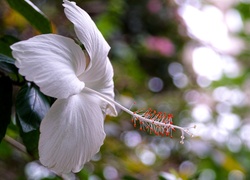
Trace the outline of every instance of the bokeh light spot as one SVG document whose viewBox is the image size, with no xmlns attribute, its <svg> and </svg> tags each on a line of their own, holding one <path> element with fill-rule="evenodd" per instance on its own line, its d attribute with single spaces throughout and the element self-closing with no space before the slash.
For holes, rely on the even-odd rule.
<svg viewBox="0 0 250 180">
<path fill-rule="evenodd" d="M 54 177 L 53 173 L 43 166 L 39 164 L 36 162 L 32 162 L 28 163 L 25 167 L 25 172 L 29 180 L 30 179 L 35 180 L 39 180 L 43 178 L 52 178 Z"/>
<path fill-rule="evenodd" d="M 195 48 L 195 50 L 193 52 L 193 67 L 195 72 L 200 75 L 205 77 L 210 80 L 219 80 L 222 76 L 222 62 L 220 56 L 211 49 L 206 47 L 198 47 L 200 48 Z"/>
<path fill-rule="evenodd" d="M 218 126 L 223 129 L 229 130 L 233 130 L 237 129 L 240 125 L 241 124 L 240 119 L 240 117 L 238 115 L 230 113 L 225 113 L 218 116 Z"/>
<path fill-rule="evenodd" d="M 233 170 L 231 171 L 230 171 L 229 175 L 228 180 L 244 180 L 245 178 L 245 177 L 244 173 L 238 170 Z"/>
<path fill-rule="evenodd" d="M 237 136 L 233 136 L 229 138 L 227 144 L 228 147 L 230 151 L 235 153 L 240 151 L 241 149 L 242 143 L 241 139 Z"/>
<path fill-rule="evenodd" d="M 134 147 L 138 145 L 140 142 L 141 144 L 142 139 L 140 134 L 136 131 L 129 131 L 127 132 L 126 132 L 124 136 L 124 140 L 125 144 L 129 147 Z"/>
<path fill-rule="evenodd" d="M 215 180 L 216 178 L 216 172 L 215 174 L 214 170 L 210 169 L 206 169 L 201 172 L 199 177 L 198 180 Z"/>
<path fill-rule="evenodd" d="M 168 71 L 171 76 L 174 76 L 180 73 L 183 73 L 183 67 L 180 63 L 174 62 L 172 63 L 170 63 L 168 67 Z"/>
<path fill-rule="evenodd" d="M 205 104 L 198 104 L 197 107 L 196 105 L 192 111 L 192 116 L 196 121 L 201 122 L 206 122 L 211 119 L 211 111 L 209 107 Z"/>
<path fill-rule="evenodd" d="M 151 151 L 146 149 L 141 149 L 143 150 L 137 150 L 137 154 L 143 164 L 148 165 L 153 165 L 155 163 L 156 159 L 156 158 L 155 154 Z"/>
<path fill-rule="evenodd" d="M 188 176 L 190 176 L 195 173 L 196 169 L 197 169 L 195 164 L 189 161 L 185 161 L 181 163 L 180 168 L 179 166 L 180 173 L 184 174 Z"/>
<path fill-rule="evenodd" d="M 114 180 L 118 178 L 118 173 L 117 169 L 112 166 L 106 166 L 104 169 L 103 173 L 104 177 L 108 180 Z"/>
<path fill-rule="evenodd" d="M 174 83 L 175 86 L 179 88 L 183 88 L 187 86 L 188 82 L 188 79 L 186 75 L 182 73 L 180 73 L 178 74 L 173 77 Z"/>
<path fill-rule="evenodd" d="M 153 92 L 160 92 L 163 88 L 164 84 L 162 80 L 161 79 L 157 77 L 154 77 L 150 79 L 148 83 L 148 88 Z"/>
</svg>

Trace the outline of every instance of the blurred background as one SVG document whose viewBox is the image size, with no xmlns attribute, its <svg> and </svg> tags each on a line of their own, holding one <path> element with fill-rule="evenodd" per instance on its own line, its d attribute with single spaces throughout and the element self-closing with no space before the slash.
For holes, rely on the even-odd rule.
<svg viewBox="0 0 250 180">
<path fill-rule="evenodd" d="M 121 110 L 118 117 L 107 117 L 105 121 L 105 129 L 107 136 L 100 152 L 86 165 L 82 171 L 76 174 L 75 178 L 95 180 L 103 179 L 112 180 L 124 179 L 128 180 L 143 179 L 179 180 L 183 179 L 212 180 L 218 179 L 241 180 L 250 178 L 250 89 L 249 69 L 250 65 L 250 0 L 244 0 L 135 0 L 107 0 L 79 0 L 75 2 L 90 14 L 111 47 L 109 55 L 114 68 L 114 76 L 116 100 L 133 111 L 150 108 L 160 111 L 174 114 L 174 124 L 185 127 L 197 125 L 196 129 L 192 130 L 194 137 L 187 136 L 183 145 L 179 143 L 181 134 L 177 131 L 173 133 L 173 138 L 154 136 L 133 127 L 130 116 Z M 28 179 L 32 180 L 45 179 L 60 179 L 26 155 L 3 141 L 0 145 L 0 179 Z M 39 34 L 20 14 L 10 8 L 5 0 L 0 0 L 0 36 L 10 35 L 23 40 Z M 31 0 L 35 5 L 40 8 L 52 23 L 53 33 L 75 38 L 73 26 L 65 17 L 61 1 L 43 0 Z M 7 134 L 14 136 L 18 140 L 18 131 L 8 129 Z"/>
</svg>

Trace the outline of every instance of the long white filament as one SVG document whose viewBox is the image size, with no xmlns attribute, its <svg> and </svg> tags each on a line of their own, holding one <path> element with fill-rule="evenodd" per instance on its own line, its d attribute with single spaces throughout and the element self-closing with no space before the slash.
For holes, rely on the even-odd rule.
<svg viewBox="0 0 250 180">
<path fill-rule="evenodd" d="M 115 104 L 118 107 L 129 114 L 134 118 L 147 123 L 156 125 L 161 127 L 165 127 L 173 129 L 179 129 L 181 131 L 182 135 L 181 134 L 181 139 L 180 143 L 183 144 L 184 142 L 184 134 L 186 133 L 193 137 L 193 135 L 194 134 L 190 133 L 189 129 L 194 128 L 197 126 L 186 128 L 185 128 L 171 124 L 172 123 L 166 123 L 147 118 L 133 112 L 128 109 L 115 101 L 112 99 L 94 90 L 87 87 L 86 87 L 83 89 L 89 92 L 93 93 L 97 95 L 104 100 L 109 103 Z"/>
</svg>

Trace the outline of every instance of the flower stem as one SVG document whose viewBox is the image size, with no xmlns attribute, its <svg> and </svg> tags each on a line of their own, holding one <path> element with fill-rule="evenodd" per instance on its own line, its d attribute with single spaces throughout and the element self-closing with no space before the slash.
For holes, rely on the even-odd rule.
<svg viewBox="0 0 250 180">
<path fill-rule="evenodd" d="M 5 135 L 4 140 L 20 151 L 26 154 L 28 154 L 24 145 L 14 139 L 7 135 Z"/>
</svg>

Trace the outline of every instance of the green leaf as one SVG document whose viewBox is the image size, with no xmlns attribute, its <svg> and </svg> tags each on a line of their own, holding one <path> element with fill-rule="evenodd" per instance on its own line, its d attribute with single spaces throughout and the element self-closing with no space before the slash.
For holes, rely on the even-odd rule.
<svg viewBox="0 0 250 180">
<path fill-rule="evenodd" d="M 50 22 L 45 16 L 31 1 L 27 0 L 7 0 L 7 1 L 11 7 L 12 8 L 17 11 L 22 15 L 38 30 L 42 33 L 50 33 L 51 31 L 51 26 Z"/>
<path fill-rule="evenodd" d="M 11 53 L 12 51 L 10 47 L 10 45 L 11 45 L 19 41 L 18 39 L 12 36 L 6 35 L 0 38 L 0 53 L 10 57 L 12 57 L 12 53 Z"/>
<path fill-rule="evenodd" d="M 14 62 L 15 60 L 9 57 L 2 54 L 0 54 L 0 72 L 4 72 L 3 73 L 8 75 L 11 79 L 13 82 L 14 84 L 14 81 L 16 85 L 21 84 L 24 82 L 24 78 L 20 75 L 19 76 L 18 69 L 14 64 Z"/>
<path fill-rule="evenodd" d="M 16 109 L 17 123 L 19 127 L 20 131 L 20 134 L 23 140 L 23 142 L 26 147 L 28 152 L 33 155 L 36 155 L 37 151 L 39 135 L 39 129 L 41 121 L 44 117 L 48 111 L 50 107 L 49 99 L 44 95 L 42 94 L 37 86 L 31 83 L 27 83 L 26 85 L 22 87 L 18 93 L 16 103 Z"/>
<path fill-rule="evenodd" d="M 0 73 L 1 71 L 5 73 L 17 84 L 22 84 L 24 80 L 22 76 L 18 74 L 18 68 L 14 65 L 15 61 L 12 57 L 12 51 L 10 47 L 13 44 L 19 41 L 18 39 L 12 36 L 7 35 L 0 38 Z"/>
<path fill-rule="evenodd" d="M 12 84 L 10 78 L 6 76 L 2 76 L 1 78 L 0 76 L 0 143 L 6 133 L 7 128 L 11 120 L 11 116 L 12 100 Z"/>
<path fill-rule="evenodd" d="M 18 69 L 14 64 L 14 62 L 15 60 L 9 57 L 2 54 L 0 54 L 0 70 L 6 73 L 10 73 L 18 75 Z"/>
</svg>

